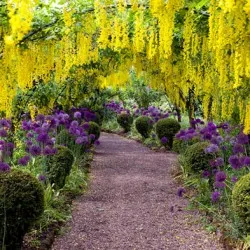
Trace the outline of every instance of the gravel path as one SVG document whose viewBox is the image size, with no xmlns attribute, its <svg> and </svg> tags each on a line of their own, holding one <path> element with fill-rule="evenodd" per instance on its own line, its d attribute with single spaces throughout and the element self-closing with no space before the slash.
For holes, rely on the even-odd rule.
<svg viewBox="0 0 250 250">
<path fill-rule="evenodd" d="M 102 134 L 101 144 L 97 149 L 92 168 L 92 178 L 89 191 L 75 202 L 72 221 L 67 224 L 68 232 L 56 239 L 52 249 L 57 250 L 132 250 L 201 250 L 218 250 L 223 249 L 216 238 L 203 230 L 198 221 L 199 213 L 184 211 L 188 201 L 177 196 L 176 192 L 178 187 L 171 175 L 173 167 L 176 162 L 176 155 L 171 153 L 156 153 L 136 142 L 111 134 Z"/>
</svg>

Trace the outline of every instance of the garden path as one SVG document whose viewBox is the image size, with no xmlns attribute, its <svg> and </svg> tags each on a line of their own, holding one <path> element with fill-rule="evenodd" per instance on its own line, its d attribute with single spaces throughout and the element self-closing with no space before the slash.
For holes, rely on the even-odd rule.
<svg viewBox="0 0 250 250">
<path fill-rule="evenodd" d="M 184 210 L 188 203 L 186 199 L 176 196 L 178 186 L 172 177 L 173 169 L 176 163 L 176 155 L 172 153 L 165 153 L 155 152 L 134 141 L 126 139 L 116 135 L 103 133 L 101 137 L 101 145 L 97 148 L 93 164 L 89 191 L 75 201 L 72 221 L 67 224 L 68 231 L 64 236 L 60 236 L 56 239 L 52 249 L 57 250 L 149 250 L 202 250 L 218 250 L 223 249 L 219 242 L 217 237 L 206 232 L 199 223 L 199 216 L 198 212 Z"/>
</svg>

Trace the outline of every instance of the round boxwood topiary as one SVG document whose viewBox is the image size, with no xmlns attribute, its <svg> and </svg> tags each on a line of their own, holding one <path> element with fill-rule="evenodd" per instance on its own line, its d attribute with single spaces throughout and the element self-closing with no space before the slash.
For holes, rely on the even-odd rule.
<svg viewBox="0 0 250 250">
<path fill-rule="evenodd" d="M 205 149 L 210 145 L 210 143 L 206 141 L 207 142 L 198 142 L 190 146 L 188 146 L 184 154 L 186 163 L 191 169 L 192 170 L 195 172 L 208 169 L 210 168 L 210 164 L 209 166 L 210 160 L 211 160 L 215 158 L 215 154 L 205 153 Z"/>
<path fill-rule="evenodd" d="M 29 229 L 30 227 L 38 218 L 44 211 L 44 191 L 42 186 L 37 179 L 28 173 L 18 170 L 13 170 L 9 172 L 0 173 L 0 246 L 5 245 L 4 249 L 11 250 L 21 249 L 22 241 L 25 234 Z"/>
<path fill-rule="evenodd" d="M 195 137 L 191 139 L 186 141 L 175 138 L 173 140 L 173 145 L 172 150 L 175 152 L 180 154 L 185 152 L 187 148 L 188 147 L 198 142 L 200 142 L 200 139 L 197 137 Z"/>
<path fill-rule="evenodd" d="M 156 125 L 156 133 L 158 137 L 160 140 L 164 137 L 166 137 L 168 140 L 167 144 L 171 149 L 173 144 L 173 139 L 176 133 L 180 130 L 181 126 L 180 126 L 179 122 L 174 119 L 170 118 L 166 118 L 158 121 Z"/>
<path fill-rule="evenodd" d="M 239 217 L 243 225 L 244 230 L 249 233 L 250 231 L 250 173 L 249 173 L 238 180 L 235 185 L 232 192 L 232 202 L 233 208 L 236 213 Z"/>
<path fill-rule="evenodd" d="M 143 136 L 141 137 L 148 138 L 153 127 L 153 121 L 147 116 L 141 116 L 136 120 L 135 124 L 137 131 Z"/>
<path fill-rule="evenodd" d="M 47 160 L 47 173 L 49 181 L 53 184 L 54 183 L 56 189 L 60 189 L 61 187 L 62 189 L 65 184 L 66 178 L 70 173 L 74 160 L 74 158 L 73 154 L 71 150 L 64 146 L 57 146 L 57 150 L 58 150 L 56 154 L 48 157 Z"/>
<path fill-rule="evenodd" d="M 126 113 L 120 113 L 122 114 L 118 114 L 117 119 L 118 124 L 123 128 L 125 133 L 130 131 L 131 129 L 131 127 L 133 123 L 133 118 L 130 114 Z"/>
<path fill-rule="evenodd" d="M 96 123 L 92 121 L 90 122 L 89 123 L 89 127 L 88 132 L 89 136 L 90 134 L 94 134 L 95 136 L 95 140 L 98 140 L 100 136 L 101 131 L 100 126 Z"/>
</svg>

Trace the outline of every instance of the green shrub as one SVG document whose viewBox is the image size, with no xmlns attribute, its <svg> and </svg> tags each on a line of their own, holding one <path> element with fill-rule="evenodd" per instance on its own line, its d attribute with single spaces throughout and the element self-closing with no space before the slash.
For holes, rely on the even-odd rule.
<svg viewBox="0 0 250 250">
<path fill-rule="evenodd" d="M 200 142 L 200 139 L 198 138 L 194 138 L 190 140 L 186 141 L 175 138 L 173 140 L 173 145 L 172 150 L 175 152 L 180 154 L 185 152 L 188 146 L 190 146 L 198 142 Z"/>
<path fill-rule="evenodd" d="M 47 164 L 48 178 L 51 184 L 54 183 L 56 189 L 58 189 L 62 188 L 65 184 L 66 178 L 70 173 L 74 161 L 74 157 L 72 151 L 66 147 L 62 146 L 57 146 L 58 152 L 54 155 L 48 157 Z"/>
<path fill-rule="evenodd" d="M 89 135 L 92 134 L 96 135 L 95 136 L 95 140 L 98 140 L 100 136 L 101 131 L 100 126 L 96 123 L 92 121 L 90 122 L 89 123 L 89 127 L 88 131 Z"/>
<path fill-rule="evenodd" d="M 117 121 L 119 124 L 124 130 L 124 132 L 129 132 L 131 129 L 131 127 L 133 123 L 133 118 L 130 114 L 124 113 L 122 113 L 117 116 Z"/>
<path fill-rule="evenodd" d="M 71 135 L 67 129 L 62 129 L 64 130 L 61 130 L 59 134 L 58 134 L 56 138 L 56 142 L 58 145 L 62 145 L 67 147 L 72 150 L 73 150 L 73 148 L 75 144 L 75 139 L 73 135 Z"/>
<path fill-rule="evenodd" d="M 211 144 L 208 142 L 198 142 L 190 146 L 188 146 L 184 154 L 186 163 L 191 169 L 191 170 L 195 172 L 203 170 L 207 170 L 207 169 L 211 168 L 209 164 L 210 160 L 214 159 L 215 157 L 215 155 L 213 154 L 205 153 L 205 149 Z"/>
<path fill-rule="evenodd" d="M 145 116 L 141 116 L 136 120 L 135 124 L 137 131 L 143 136 L 141 137 L 148 138 L 153 127 L 153 125 L 152 121 L 149 117 Z"/>
<path fill-rule="evenodd" d="M 180 130 L 181 126 L 180 125 L 175 119 L 170 118 L 166 118 L 158 121 L 156 125 L 156 133 L 158 137 L 160 140 L 164 137 L 166 137 L 168 140 L 167 146 L 168 145 L 171 149 L 173 145 L 173 139 L 176 133 Z"/>
<path fill-rule="evenodd" d="M 42 186 L 37 179 L 29 174 L 19 170 L 13 170 L 8 173 L 0 173 L 0 247 L 4 244 L 7 250 L 21 249 L 22 241 L 24 236 L 32 225 L 44 211 L 44 191 Z"/>
<path fill-rule="evenodd" d="M 245 229 L 245 231 L 249 233 L 250 231 L 250 173 L 249 173 L 238 180 L 235 185 L 232 192 L 232 202 L 233 208 L 236 213 L 239 217 L 242 223 L 243 229 Z"/>
</svg>

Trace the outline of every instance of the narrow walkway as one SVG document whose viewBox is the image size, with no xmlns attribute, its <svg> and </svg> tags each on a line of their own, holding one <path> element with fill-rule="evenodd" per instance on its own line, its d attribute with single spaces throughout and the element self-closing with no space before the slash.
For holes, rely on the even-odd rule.
<svg viewBox="0 0 250 250">
<path fill-rule="evenodd" d="M 92 177 L 90 191 L 76 201 L 72 220 L 68 225 L 69 231 L 55 241 L 52 249 L 57 250 L 152 250 L 202 250 L 218 250 L 223 249 L 216 238 L 202 229 L 197 220 L 198 214 L 184 210 L 188 202 L 182 198 L 176 197 L 177 187 L 171 175 L 173 167 L 176 162 L 176 155 L 169 153 L 156 153 L 136 142 L 122 138 L 116 135 L 103 134 L 101 138 L 101 144 L 97 149 L 92 168 Z"/>
</svg>

